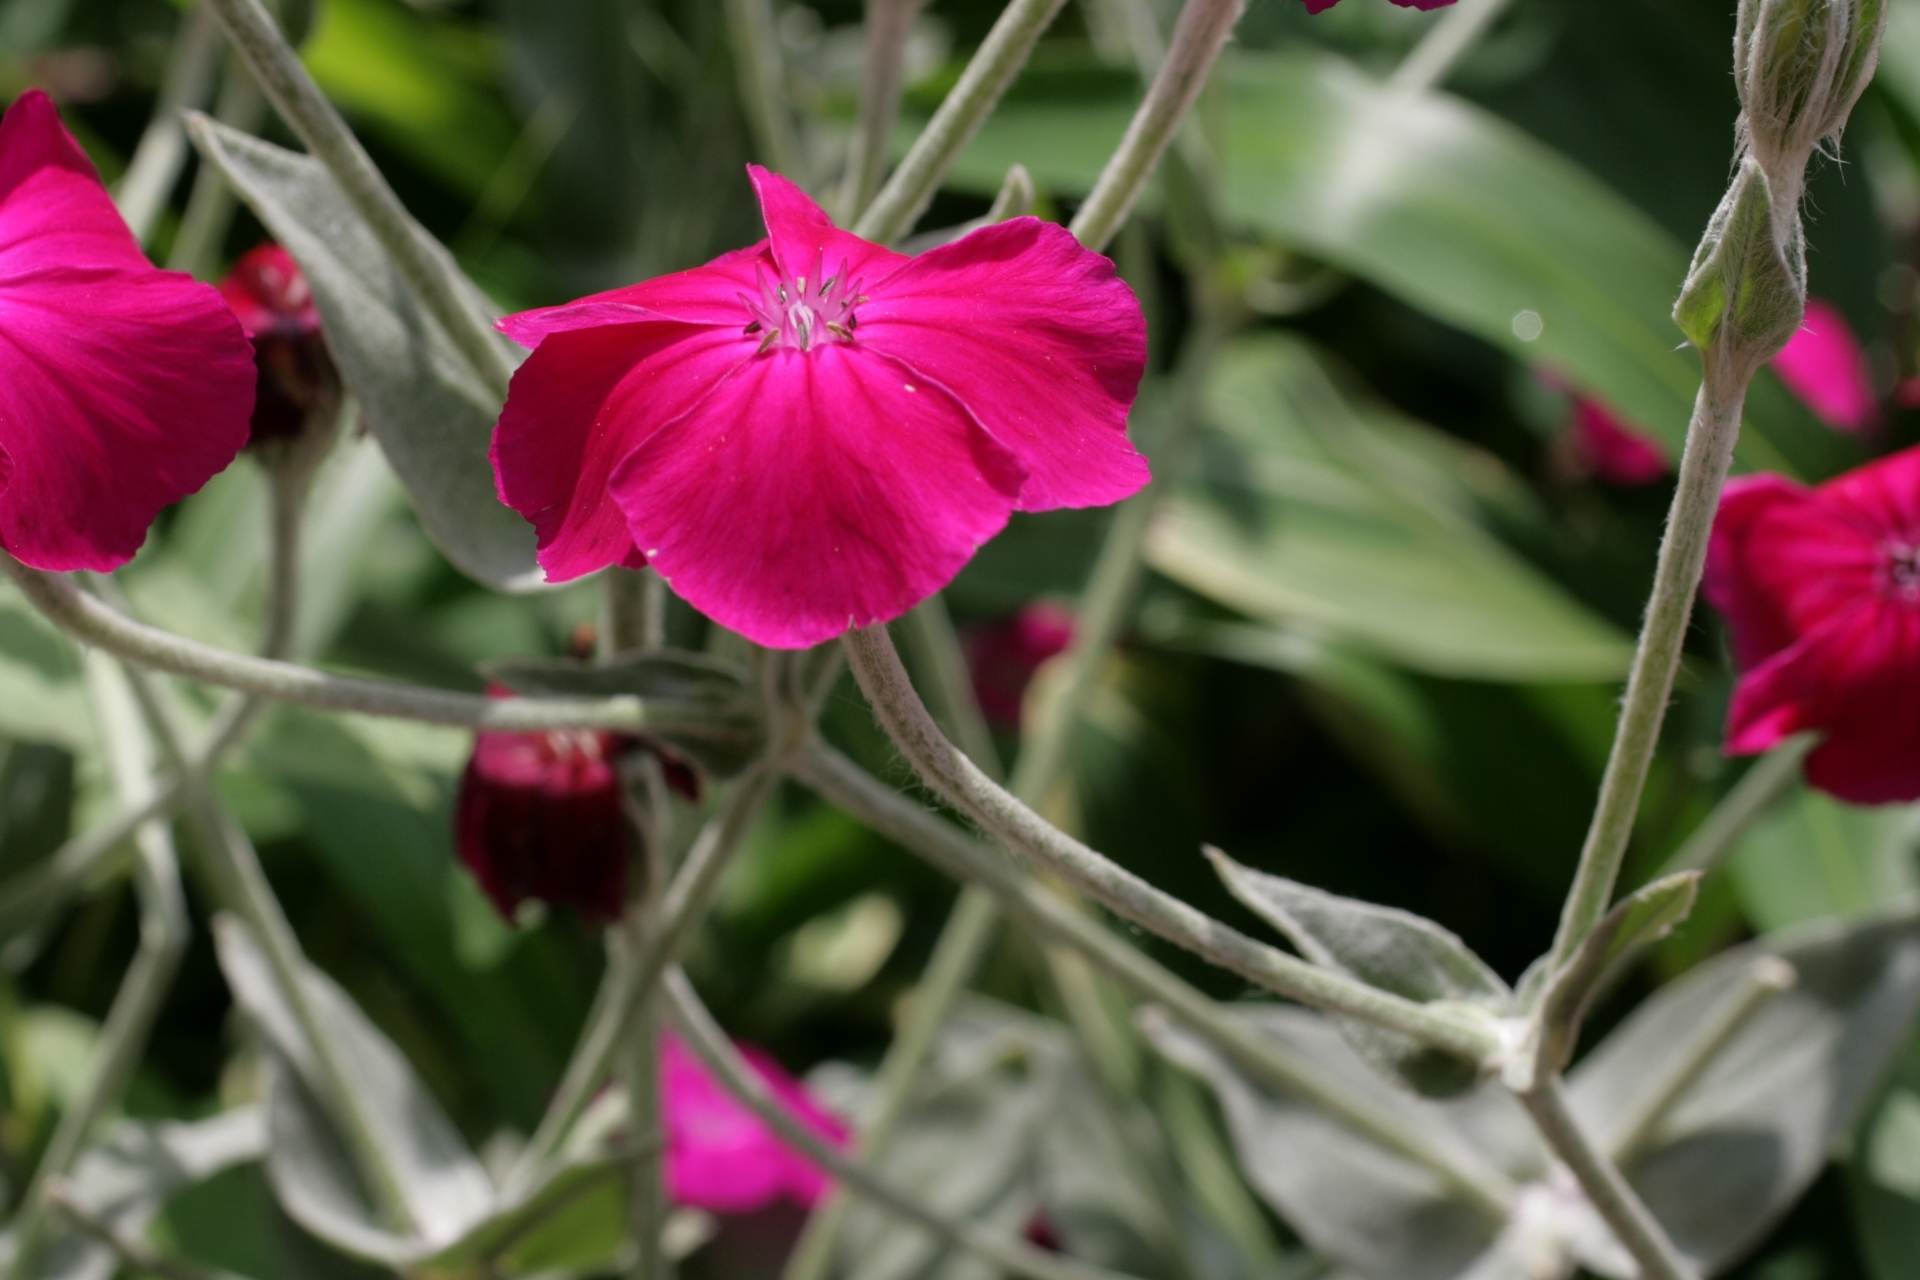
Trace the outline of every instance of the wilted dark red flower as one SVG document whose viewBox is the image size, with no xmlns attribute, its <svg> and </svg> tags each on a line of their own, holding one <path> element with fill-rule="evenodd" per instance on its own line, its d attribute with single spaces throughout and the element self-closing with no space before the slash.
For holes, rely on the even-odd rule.
<svg viewBox="0 0 1920 1280">
<path fill-rule="evenodd" d="M 1727 485 L 1712 534 L 1703 592 L 1726 618 L 1740 676 L 1729 713 L 1725 747 L 1731 754 L 1761 753 L 1795 732 L 1820 731 L 1824 737 L 1806 761 L 1808 782 L 1846 801 L 1869 804 L 1920 799 L 1920 447 L 1874 462 L 1810 490 L 1773 474 L 1741 478 Z"/>
<path fill-rule="evenodd" d="M 1041 664 L 1065 650 L 1073 640 L 1074 616 L 1069 610 L 1049 602 L 1033 602 L 1023 607 L 1015 615 L 971 632 L 966 638 L 965 651 L 977 700 L 987 719 L 1003 728 L 1019 729 L 1025 691 Z"/>
<path fill-rule="evenodd" d="M 457 853 L 505 918 L 512 920 L 528 898 L 573 908 L 590 923 L 606 922 L 619 915 L 625 902 L 630 848 L 616 758 L 633 743 L 619 735 L 597 731 L 481 732 L 461 782 L 456 808 Z"/>
<path fill-rule="evenodd" d="M 1643 432 L 1623 421 L 1601 401 L 1581 395 L 1575 399 L 1569 432 L 1573 454 L 1583 470 L 1604 482 L 1624 486 L 1642 486 L 1659 480 L 1671 470 L 1670 459 L 1661 445 Z"/>
<path fill-rule="evenodd" d="M 291 255 L 279 245 L 267 242 L 245 253 L 218 287 L 253 343 L 259 380 L 249 443 L 297 437 L 312 418 L 337 412 L 340 398 L 340 381 L 321 331 L 320 318 L 305 276 Z"/>
<path fill-rule="evenodd" d="M 41 570 L 113 570 L 134 556 L 159 510 L 195 491 L 228 465 L 245 442 L 254 382 L 244 335 L 214 289 L 185 275 L 151 266 L 89 163 L 44 92 L 23 93 L 0 120 L 0 547 Z"/>
</svg>

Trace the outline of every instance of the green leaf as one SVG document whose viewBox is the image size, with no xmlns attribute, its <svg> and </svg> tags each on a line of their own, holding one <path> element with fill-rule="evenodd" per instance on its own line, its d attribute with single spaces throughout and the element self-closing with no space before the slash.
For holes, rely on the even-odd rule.
<svg viewBox="0 0 1920 1280">
<path fill-rule="evenodd" d="M 1860 807 L 1847 805 L 1802 785 L 1753 825 L 1736 847 L 1728 866 L 1745 912 L 1756 928 L 1767 932 L 1830 917 L 1859 916 L 1893 904 L 1920 901 L 1920 868 L 1914 859 L 1920 843 L 1913 806 Z"/>
<path fill-rule="evenodd" d="M 1438 675 L 1511 681 L 1590 680 L 1617 676 L 1631 655 L 1627 640 L 1485 531 L 1477 521 L 1475 494 L 1490 472 L 1497 488 L 1504 473 L 1497 462 L 1347 391 L 1306 344 L 1281 335 L 1263 335 L 1238 341 L 1221 354 L 1208 389 L 1201 467 L 1170 501 L 1150 533 L 1145 554 L 1156 569 L 1201 594 L 1260 620 L 1321 631 L 1404 666 Z"/>
<path fill-rule="evenodd" d="M 489 586 L 506 590 L 532 590 L 545 580 L 535 563 L 533 527 L 498 500 L 488 450 L 500 405 L 420 304 L 378 241 L 320 163 L 200 117 L 190 127 L 201 153 L 220 168 L 261 220 L 302 266 L 313 291 L 331 351 L 432 540 L 462 572 Z"/>
<path fill-rule="evenodd" d="M 1498 1017 L 1510 1012 L 1513 997 L 1506 984 L 1453 933 L 1413 913 L 1340 896 L 1238 864 L 1210 846 L 1206 853 L 1233 896 L 1284 934 L 1308 960 L 1419 1003 L 1472 1004 Z M 1340 1019 L 1340 1030 L 1370 1062 L 1407 1086 L 1429 1096 L 1449 1096 L 1472 1087 L 1479 1078 L 1479 1065 L 1369 1024 Z"/>
</svg>

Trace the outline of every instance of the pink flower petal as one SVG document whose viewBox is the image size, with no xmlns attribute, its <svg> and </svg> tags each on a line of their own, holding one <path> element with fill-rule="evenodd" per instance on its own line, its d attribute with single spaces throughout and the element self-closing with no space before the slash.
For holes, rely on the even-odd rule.
<svg viewBox="0 0 1920 1280">
<path fill-rule="evenodd" d="M 1835 306 L 1817 298 L 1808 298 L 1802 326 L 1771 363 L 1783 382 L 1827 424 L 1842 431 L 1862 431 L 1878 422 L 1878 409 L 1863 349 L 1844 316 Z"/>
<path fill-rule="evenodd" d="M 654 320 L 551 332 L 515 373 L 491 448 L 500 499 L 535 524 L 540 562 L 551 582 L 567 581 L 616 563 L 636 568 L 646 563 L 608 486 L 608 477 L 624 457 L 661 424 L 682 413 L 754 353 L 754 343 L 734 330 Z"/>
<path fill-rule="evenodd" d="M 678 1204 L 724 1213 L 748 1213 L 785 1197 L 810 1207 L 826 1191 L 827 1177 L 800 1154 L 790 1149 L 755 1115 L 733 1098 L 673 1035 L 662 1036 L 661 1051 L 663 1112 L 667 1138 L 666 1164 L 669 1195 Z M 739 1050 L 795 1116 L 835 1145 L 843 1145 L 848 1131 L 843 1123 L 819 1106 L 770 1056 L 752 1046 L 739 1045 Z"/>
<path fill-rule="evenodd" d="M 1147 463 L 1126 438 L 1126 419 L 1145 366 L 1145 327 L 1137 302 L 1108 259 L 1085 249 L 1065 229 L 1031 217 L 989 226 L 918 257 L 869 291 L 873 299 L 858 310 L 857 342 L 896 357 L 953 393 L 1028 468 L 1018 506 L 1029 511 L 1108 504 L 1132 495 L 1151 479 Z"/>
<path fill-rule="evenodd" d="M 1671 470 L 1671 463 L 1663 447 L 1645 433 L 1625 423 L 1606 405 L 1594 398 L 1582 396 L 1575 399 L 1571 443 L 1581 467 L 1604 482 L 1625 486 L 1639 486 L 1657 482 Z"/>
<path fill-rule="evenodd" d="M 847 280 L 862 281 L 870 287 L 914 260 L 834 227 L 826 213 L 790 180 L 751 163 L 747 168 L 768 227 L 772 254 L 788 278 L 813 276 L 818 267 L 828 276 L 843 275 Z"/>
<path fill-rule="evenodd" d="M 0 120 L 0 451 L 8 459 L 0 499 L 0 545 L 25 562 L 47 570 L 112 569 L 133 557 L 159 510 L 195 491 L 230 462 L 248 438 L 255 379 L 252 345 L 215 288 L 148 265 L 88 163 L 44 94 L 30 90 Z"/>
<path fill-rule="evenodd" d="M 713 619 L 767 646 L 805 648 L 856 626 L 893 619 L 948 583 L 982 543 L 1002 529 L 1025 475 L 1018 461 L 940 387 L 858 345 L 834 342 L 804 352 L 782 346 L 753 359 L 681 418 L 654 432 L 612 472 L 612 492 L 644 554 L 684 598 Z"/>
<path fill-rule="evenodd" d="M 1868 597 L 1809 632 L 1803 639 L 1744 676 L 1738 684 L 1729 716 L 1727 748 L 1735 755 L 1767 750 L 1787 735 L 1811 728 L 1823 731 L 1822 740 L 1806 762 L 1809 783 L 1841 799 L 1862 805 L 1920 799 L 1920 685 L 1913 656 L 1920 653 L 1920 611 L 1911 606 Z"/>
<path fill-rule="evenodd" d="M 497 321 L 496 328 L 530 349 L 550 334 L 608 325 L 622 325 L 661 319 L 677 320 L 689 324 L 744 327 L 750 318 L 738 295 L 754 296 L 760 291 L 755 267 L 771 271 L 772 259 L 767 240 L 755 245 L 729 252 L 702 266 L 596 294 L 568 304 L 514 314 Z"/>
</svg>

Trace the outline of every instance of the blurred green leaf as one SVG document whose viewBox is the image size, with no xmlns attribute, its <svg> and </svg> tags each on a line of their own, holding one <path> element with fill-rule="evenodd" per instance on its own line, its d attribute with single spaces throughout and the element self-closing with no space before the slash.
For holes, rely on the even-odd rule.
<svg viewBox="0 0 1920 1280">
<path fill-rule="evenodd" d="M 1438 434 L 1346 392 L 1305 344 L 1278 334 L 1241 339 L 1223 352 L 1209 387 L 1200 473 L 1177 493 L 1148 536 L 1147 557 L 1155 568 L 1203 595 L 1264 621 L 1327 633 L 1413 669 L 1444 675 L 1530 681 L 1604 678 L 1623 672 L 1630 651 L 1626 640 L 1488 534 L 1472 519 L 1473 472 L 1500 469 L 1492 459 L 1430 438 Z"/>
<path fill-rule="evenodd" d="M 533 527 L 499 501 L 487 452 L 499 405 L 415 298 L 379 243 L 319 162 L 202 119 L 194 127 L 195 142 L 234 184 L 268 228 L 301 264 L 314 294 L 331 350 L 430 537 L 457 567 L 481 582 L 502 590 L 532 590 L 545 580 L 535 564 Z M 491 310 L 474 290 L 474 307 Z"/>
<path fill-rule="evenodd" d="M 1856 916 L 1920 898 L 1920 810 L 1912 806 L 1855 807 L 1801 785 L 1752 826 L 1737 844 L 1728 866 L 1748 917 L 1759 930 L 1770 931 L 1831 917 Z"/>
</svg>

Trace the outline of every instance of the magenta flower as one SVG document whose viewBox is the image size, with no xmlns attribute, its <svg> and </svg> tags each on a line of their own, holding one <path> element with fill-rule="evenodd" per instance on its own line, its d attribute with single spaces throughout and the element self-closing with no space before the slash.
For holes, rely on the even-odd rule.
<svg viewBox="0 0 1920 1280">
<path fill-rule="evenodd" d="M 298 436 L 311 418 L 337 412 L 340 396 L 340 381 L 322 335 L 319 316 L 304 274 L 290 254 L 278 244 L 266 243 L 245 253 L 218 287 L 253 344 L 258 379 L 256 399 L 251 420 L 251 443 Z"/>
<path fill-rule="evenodd" d="M 1808 782 L 1846 801 L 1867 804 L 1920 799 L 1920 447 L 1869 464 L 1810 490 L 1772 474 L 1740 478 L 1727 485 L 1713 531 L 1704 585 L 1705 596 L 1725 615 L 1740 676 L 1729 713 L 1725 746 L 1730 754 L 1755 754 L 1800 731 L 1821 731 L 1823 739 L 1806 761 Z"/>
<path fill-rule="evenodd" d="M 196 490 L 232 461 L 247 437 L 254 382 L 251 347 L 214 288 L 150 265 L 46 94 L 28 90 L 0 118 L 0 546 L 27 564 L 50 570 L 112 570 L 134 556 L 159 510 Z"/>
<path fill-rule="evenodd" d="M 668 1195 L 676 1204 L 721 1213 L 748 1213 L 784 1198 L 811 1207 L 827 1191 L 828 1179 L 822 1171 L 785 1145 L 765 1124 L 723 1088 L 677 1038 L 667 1034 L 661 1038 L 662 1094 L 666 1139 L 665 1162 Z M 767 1053 L 741 1043 L 738 1049 L 796 1118 L 836 1145 L 844 1145 L 849 1133 L 845 1125 L 813 1099 L 802 1084 L 787 1074 Z"/>
<path fill-rule="evenodd" d="M 1843 431 L 1858 432 L 1877 424 L 1879 412 L 1864 351 L 1843 314 L 1835 306 L 1817 298 L 1808 298 L 1802 326 L 1771 363 L 1782 382 L 1828 425 Z"/>
<path fill-rule="evenodd" d="M 1150 473 L 1124 431 L 1145 360 L 1144 326 L 1137 302 L 1107 259 L 1084 249 L 1065 229 L 1027 217 L 989 226 L 915 259 L 842 232 L 790 181 L 750 166 L 770 238 L 702 267 L 502 321 L 501 329 L 535 350 L 516 374 L 493 441 L 500 497 L 534 523 L 548 579 L 567 580 L 613 564 L 653 564 L 689 602 L 722 624 L 770 647 L 807 647 L 856 626 L 895 618 L 946 584 L 1013 511 L 1110 504 L 1140 489 Z"/>
<path fill-rule="evenodd" d="M 523 901 L 534 899 L 572 908 L 591 924 L 616 918 L 624 907 L 630 854 L 616 760 L 632 741 L 610 733 L 587 731 L 481 732 L 460 784 L 455 813 L 456 851 L 505 919 L 514 920 Z"/>
<path fill-rule="evenodd" d="M 1596 399 L 1580 395 L 1574 401 L 1569 440 L 1575 458 L 1585 472 L 1605 482 L 1623 486 L 1642 486 L 1658 481 L 1667 474 L 1671 466 L 1667 453 L 1657 441 L 1619 418 L 1608 406 Z"/>
<path fill-rule="evenodd" d="M 1039 601 L 1026 604 L 1013 616 L 973 630 L 966 636 L 965 651 L 976 699 L 989 721 L 1013 731 L 1020 728 L 1025 691 L 1041 665 L 1070 646 L 1075 628 L 1072 612 L 1052 602 Z"/>
</svg>

